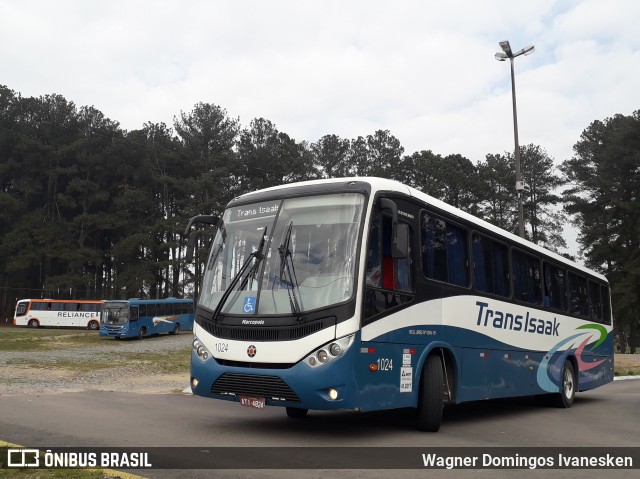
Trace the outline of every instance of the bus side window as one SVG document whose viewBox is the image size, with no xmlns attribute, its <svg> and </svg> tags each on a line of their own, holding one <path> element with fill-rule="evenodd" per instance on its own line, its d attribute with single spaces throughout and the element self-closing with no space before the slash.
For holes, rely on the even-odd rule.
<svg viewBox="0 0 640 479">
<path fill-rule="evenodd" d="M 50 309 L 49 303 L 35 302 L 33 304 L 32 302 L 31 310 L 38 311 L 44 311 Z"/>
<path fill-rule="evenodd" d="M 599 284 L 589 281 L 588 285 L 589 293 L 589 302 L 591 319 L 597 322 L 602 322 L 603 318 L 602 313 L 603 313 L 601 293 Z"/>
<path fill-rule="evenodd" d="M 413 297 L 412 293 L 414 289 L 411 256 L 410 250 L 405 258 L 393 258 L 392 229 L 392 217 L 376 213 L 372 220 L 369 232 L 369 241 L 367 254 L 366 277 L 367 290 L 365 294 L 365 320 L 392 308 L 411 301 Z M 409 245 L 411 245 L 411 228 L 404 223 L 400 224 L 405 230 Z"/>
<path fill-rule="evenodd" d="M 543 270 L 544 272 L 545 299 L 545 306 L 548 307 L 561 310 L 566 312 L 567 306 L 567 295 L 565 277 L 565 270 L 544 262 Z"/>
<path fill-rule="evenodd" d="M 542 294 L 540 282 L 540 263 L 537 258 L 514 249 L 512 252 L 512 262 L 514 282 L 514 294 L 516 299 L 535 304 L 540 304 L 542 301 Z"/>
<path fill-rule="evenodd" d="M 411 251 L 409 251 L 406 258 L 393 258 L 393 240 L 392 235 L 393 227 L 391 217 L 382 216 L 382 288 L 386 289 L 410 292 L 413 290 L 411 278 Z M 411 233 L 410 228 L 406 224 L 409 246 L 411 243 Z"/>
<path fill-rule="evenodd" d="M 469 286 L 469 261 L 467 245 L 467 231 L 434 216 L 424 211 L 421 215 L 422 257 L 423 274 L 428 278 L 463 287 Z"/>
<path fill-rule="evenodd" d="M 582 316 L 587 317 L 589 313 L 589 308 L 587 296 L 587 280 L 583 277 L 569 271 L 568 277 L 569 281 L 569 303 L 570 313 Z"/>
<path fill-rule="evenodd" d="M 370 229 L 366 274 L 366 285 L 391 290 L 395 290 L 411 292 L 413 290 L 411 268 L 411 258 L 410 251 L 406 258 L 393 258 L 392 230 L 393 230 L 391 217 L 377 214 Z M 411 231 L 407 224 L 409 243 L 411 245 Z"/>
<path fill-rule="evenodd" d="M 603 320 L 604 324 L 611 325 L 611 314 L 610 303 L 609 288 L 603 284 L 601 287 L 601 294 L 603 309 L 603 314 L 604 318 Z"/>
</svg>

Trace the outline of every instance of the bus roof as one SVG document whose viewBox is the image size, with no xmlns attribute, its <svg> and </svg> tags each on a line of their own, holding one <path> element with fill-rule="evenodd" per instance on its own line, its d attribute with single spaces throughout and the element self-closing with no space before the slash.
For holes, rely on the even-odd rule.
<svg viewBox="0 0 640 479">
<path fill-rule="evenodd" d="M 71 303 L 69 302 L 78 303 L 103 303 L 103 300 L 70 300 L 56 299 L 36 298 L 31 299 L 22 299 L 17 302 L 28 302 L 26 301 L 35 302 L 52 302 L 57 303 L 55 302 Z"/>
<path fill-rule="evenodd" d="M 165 302 L 193 302 L 193 299 L 176 298 L 170 297 L 171 298 L 153 299 L 148 299 L 134 298 L 115 300 L 105 300 L 104 303 L 114 303 L 116 302 L 121 303 L 123 302 L 139 304 L 164 303 Z"/>
<path fill-rule="evenodd" d="M 297 188 L 305 186 L 340 184 L 351 182 L 363 182 L 369 184 L 372 190 L 372 195 L 382 191 L 400 193 L 413 197 L 437 208 L 451 215 L 490 231 L 503 238 L 510 243 L 523 246 L 544 255 L 553 260 L 589 274 L 603 281 L 608 282 L 605 276 L 578 263 L 489 223 L 447 203 L 411 187 L 394 180 L 375 177 L 349 177 L 345 178 L 338 178 L 307 181 L 280 185 L 249 193 L 239 196 L 236 200 L 244 200 L 256 193 L 264 193 L 292 188 Z"/>
</svg>

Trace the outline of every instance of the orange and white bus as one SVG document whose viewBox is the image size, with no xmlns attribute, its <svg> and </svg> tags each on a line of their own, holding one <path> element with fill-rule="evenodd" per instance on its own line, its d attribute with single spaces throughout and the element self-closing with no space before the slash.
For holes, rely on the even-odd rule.
<svg viewBox="0 0 640 479">
<path fill-rule="evenodd" d="M 64 300 L 42 299 L 24 299 L 17 302 L 13 323 L 16 326 L 27 326 L 35 328 L 42 327 L 79 327 L 99 331 L 99 316 L 103 300 Z"/>
</svg>

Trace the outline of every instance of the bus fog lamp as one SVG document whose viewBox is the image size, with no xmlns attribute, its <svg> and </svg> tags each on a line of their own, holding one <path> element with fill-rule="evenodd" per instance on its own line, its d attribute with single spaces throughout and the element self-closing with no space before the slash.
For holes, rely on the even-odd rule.
<svg viewBox="0 0 640 479">
<path fill-rule="evenodd" d="M 197 387 L 199 382 L 197 378 L 193 377 L 191 380 L 191 386 L 194 390 Z"/>
<path fill-rule="evenodd" d="M 309 357 L 309 359 L 308 361 L 311 366 L 315 366 L 317 363 L 317 361 L 315 357 Z"/>
<path fill-rule="evenodd" d="M 331 400 L 337 400 L 338 396 L 338 392 L 336 389 L 332 388 L 328 390 L 328 395 Z"/>
</svg>

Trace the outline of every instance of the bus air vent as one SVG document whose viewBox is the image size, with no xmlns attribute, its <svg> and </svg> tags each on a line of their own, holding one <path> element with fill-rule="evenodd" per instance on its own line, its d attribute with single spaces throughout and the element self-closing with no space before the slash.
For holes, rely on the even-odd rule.
<svg viewBox="0 0 640 479">
<path fill-rule="evenodd" d="M 272 399 L 294 403 L 302 402 L 289 386 L 280 378 L 276 376 L 268 376 L 247 374 L 231 373 L 223 373 L 216 381 L 213 385 L 211 391 L 213 394 L 226 395 L 241 395 L 265 397 L 267 399 Z"/>
</svg>

